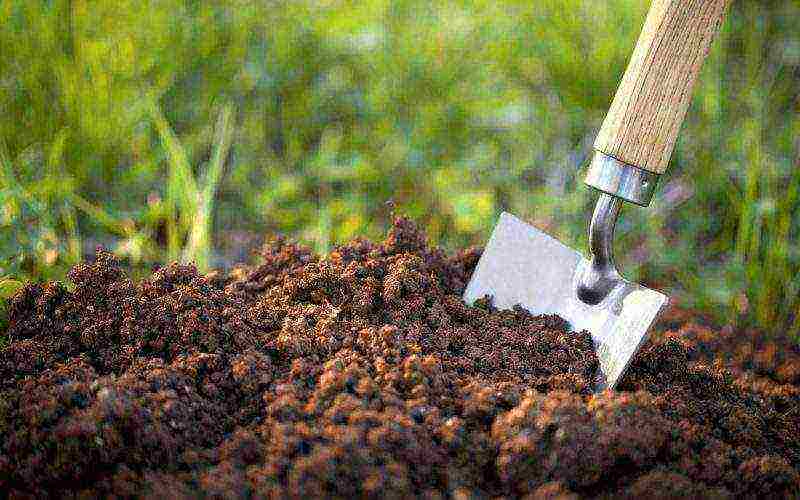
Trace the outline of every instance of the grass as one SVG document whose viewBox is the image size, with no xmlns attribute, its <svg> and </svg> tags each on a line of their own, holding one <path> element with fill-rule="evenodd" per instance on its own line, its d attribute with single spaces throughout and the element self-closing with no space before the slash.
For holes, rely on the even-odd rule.
<svg viewBox="0 0 800 500">
<path fill-rule="evenodd" d="M 231 104 L 223 105 L 216 125 L 211 157 L 200 177 L 196 179 L 194 172 L 188 161 L 186 151 L 179 138 L 175 134 L 156 103 L 151 102 L 151 113 L 162 144 L 167 153 L 168 163 L 166 198 L 164 202 L 166 206 L 167 250 L 167 259 L 194 262 L 200 271 L 208 271 L 210 267 L 212 248 L 212 234 L 215 196 L 222 176 L 224 165 L 230 149 L 233 127 L 233 109 Z"/>
<path fill-rule="evenodd" d="M 576 248 L 584 248 L 585 227 L 595 196 L 581 186 L 581 169 L 642 25 L 648 5 L 644 0 L 567 0 L 429 3 L 418 0 L 371 0 L 354 4 L 306 2 L 246 4 L 233 8 L 201 2 L 164 1 L 142 11 L 138 2 L 67 0 L 35 2 L 11 0 L 0 5 L 0 33 L 2 86 L 0 128 L 0 276 L 8 294 L 17 282 L 63 278 L 67 269 L 101 244 L 123 256 L 134 274 L 144 274 L 155 264 L 171 260 L 194 261 L 203 271 L 242 258 L 236 247 L 249 236 L 282 231 L 322 251 L 358 235 L 379 237 L 390 213 L 387 202 L 424 223 L 433 240 L 451 249 L 484 242 L 501 209 L 524 216 Z M 800 221 L 798 217 L 800 177 L 800 6 L 791 0 L 735 3 L 703 72 L 671 166 L 651 208 L 625 208 L 618 230 L 618 257 L 625 276 L 659 285 L 685 302 L 742 325 L 800 337 Z"/>
</svg>

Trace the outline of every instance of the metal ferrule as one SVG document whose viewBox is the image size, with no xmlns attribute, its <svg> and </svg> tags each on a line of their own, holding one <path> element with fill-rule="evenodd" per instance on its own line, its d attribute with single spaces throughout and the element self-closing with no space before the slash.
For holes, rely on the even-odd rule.
<svg viewBox="0 0 800 500">
<path fill-rule="evenodd" d="M 648 206 L 655 191 L 659 175 L 618 160 L 599 151 L 595 151 L 593 159 L 588 169 L 585 181 L 587 185 L 610 195 L 641 206 Z"/>
</svg>

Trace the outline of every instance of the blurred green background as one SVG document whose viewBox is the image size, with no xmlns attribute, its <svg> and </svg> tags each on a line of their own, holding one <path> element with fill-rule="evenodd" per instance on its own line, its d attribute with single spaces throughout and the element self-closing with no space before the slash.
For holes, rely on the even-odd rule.
<svg viewBox="0 0 800 500">
<path fill-rule="evenodd" d="M 286 232 L 322 252 L 360 234 L 378 239 L 385 231 L 392 206 L 423 224 L 433 241 L 451 250 L 485 241 L 501 209 L 518 214 L 581 250 L 594 196 L 582 183 L 581 170 L 643 24 L 649 2 L 638 0 L 569 0 L 441 2 L 414 0 L 201 2 L 197 0 L 2 0 L 0 10 L 0 295 L 8 296 L 23 280 L 63 279 L 67 269 L 101 244 L 123 256 L 134 274 L 142 274 L 158 263 L 180 258 L 207 270 L 245 260 L 264 235 Z M 684 302 L 738 323 L 796 336 L 800 327 L 800 43 L 800 3 L 796 0 L 736 1 L 705 68 L 670 168 L 650 208 L 625 208 L 617 231 L 618 260 L 625 274 L 670 291 Z"/>
</svg>

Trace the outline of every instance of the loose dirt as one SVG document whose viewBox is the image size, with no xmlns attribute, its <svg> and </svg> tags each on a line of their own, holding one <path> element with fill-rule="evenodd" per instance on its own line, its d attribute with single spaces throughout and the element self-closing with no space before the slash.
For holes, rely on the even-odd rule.
<svg viewBox="0 0 800 500">
<path fill-rule="evenodd" d="M 562 498 L 585 497 L 771 497 L 800 495 L 800 353 L 791 344 L 765 340 L 756 334 L 706 327 L 687 313 L 673 310 L 635 361 L 618 391 L 591 395 L 597 362 L 588 333 L 574 333 L 557 317 L 533 317 L 523 311 L 495 311 L 487 301 L 468 308 L 459 299 L 480 252 L 473 249 L 451 256 L 428 246 L 424 234 L 400 217 L 380 245 L 358 239 L 323 258 L 281 239 L 264 246 L 259 265 L 235 268 L 231 273 L 202 276 L 191 266 L 169 265 L 142 282 L 129 281 L 111 253 L 99 252 L 96 262 L 82 264 L 71 270 L 72 291 L 57 283 L 27 285 L 10 304 L 9 345 L 0 352 L 0 496 L 137 496 L 238 498 L 289 497 L 498 497 Z"/>
</svg>

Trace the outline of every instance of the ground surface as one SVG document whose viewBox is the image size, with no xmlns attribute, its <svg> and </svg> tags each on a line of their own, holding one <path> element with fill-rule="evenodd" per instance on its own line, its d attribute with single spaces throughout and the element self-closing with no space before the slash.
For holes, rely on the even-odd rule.
<svg viewBox="0 0 800 500">
<path fill-rule="evenodd" d="M 200 276 L 192 267 L 169 265 L 138 284 L 127 279 L 111 255 L 102 252 L 96 262 L 72 269 L 73 292 L 57 284 L 29 285 L 16 296 L 10 308 L 9 346 L 0 351 L 0 490 L 13 496 L 87 494 L 235 497 L 337 496 L 518 497 L 596 496 L 665 497 L 791 496 L 800 494 L 800 355 L 793 347 L 746 333 L 704 326 L 688 313 L 672 310 L 632 366 L 618 391 L 591 395 L 597 363 L 588 334 L 569 332 L 560 318 L 494 311 L 486 304 L 468 308 L 458 299 L 479 255 L 473 250 L 451 257 L 427 246 L 424 236 L 407 220 L 398 219 L 382 244 L 356 241 L 322 259 L 295 245 L 278 240 L 264 248 L 260 264 L 223 275 Z"/>
</svg>

